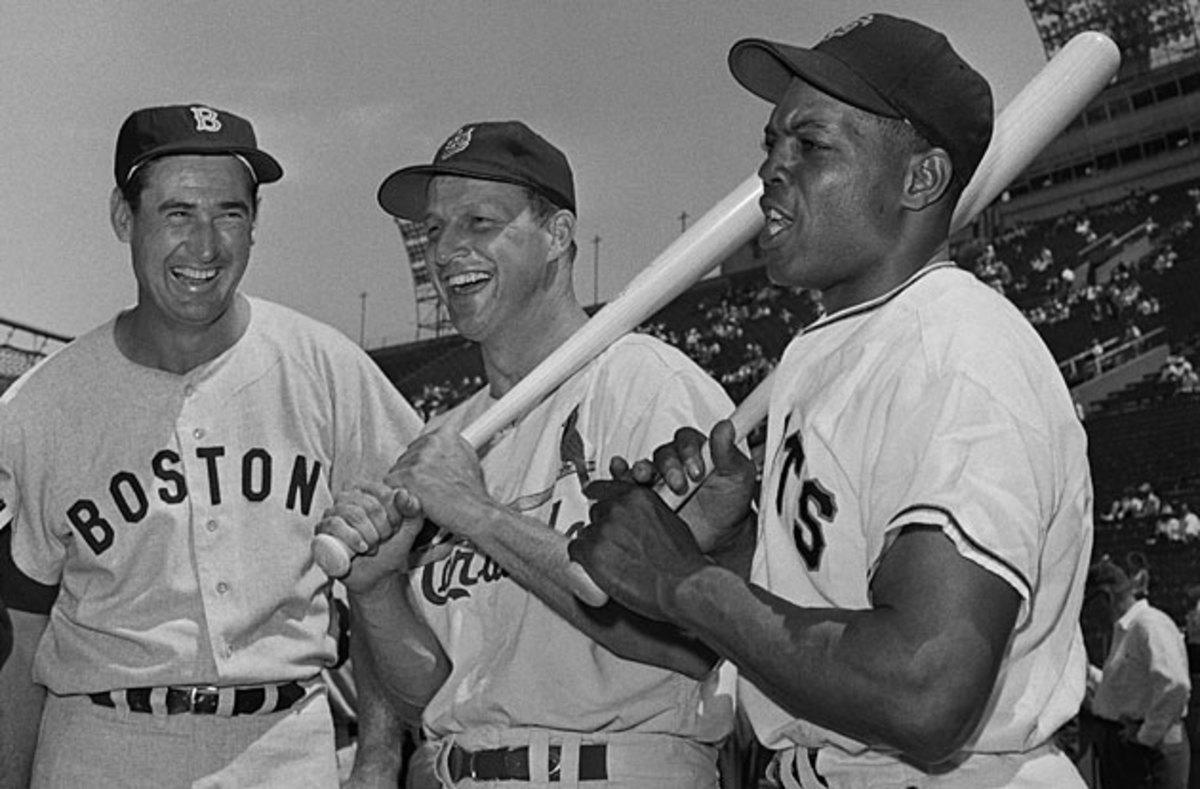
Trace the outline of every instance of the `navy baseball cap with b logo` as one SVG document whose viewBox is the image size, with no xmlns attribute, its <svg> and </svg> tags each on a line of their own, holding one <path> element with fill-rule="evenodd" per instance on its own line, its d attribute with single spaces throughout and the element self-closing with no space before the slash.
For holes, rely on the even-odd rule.
<svg viewBox="0 0 1200 789">
<path fill-rule="evenodd" d="M 775 104 L 784 93 L 795 76 L 838 100 L 876 115 L 907 120 L 928 142 L 948 152 L 956 179 L 966 185 L 987 149 L 993 128 L 993 101 L 989 83 L 954 51 L 945 35 L 913 21 L 875 12 L 834 30 L 812 48 L 802 48 L 762 39 L 744 39 L 734 44 L 728 55 L 729 68 L 738 82 L 753 93 Z"/>
<path fill-rule="evenodd" d="M 188 104 L 145 108 L 134 111 L 122 125 L 117 140 L 114 170 L 117 185 L 123 188 L 136 168 L 153 159 L 164 156 L 188 154 L 219 155 L 226 154 L 240 157 L 260 184 L 280 180 L 284 171 L 274 158 L 259 148 L 253 128 L 249 121 L 237 115 L 202 104 Z"/>
<path fill-rule="evenodd" d="M 531 188 L 557 206 L 574 212 L 576 208 L 572 171 L 564 153 L 518 120 L 465 124 L 441 145 L 431 164 L 411 166 L 394 172 L 385 179 L 378 190 L 378 202 L 389 214 L 412 221 L 420 221 L 425 217 L 427 186 L 434 176 L 447 175 L 510 183 Z"/>
</svg>

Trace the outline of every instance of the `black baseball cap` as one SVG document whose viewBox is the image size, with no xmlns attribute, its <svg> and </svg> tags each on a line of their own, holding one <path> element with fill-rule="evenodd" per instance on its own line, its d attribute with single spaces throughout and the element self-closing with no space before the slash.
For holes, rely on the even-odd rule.
<svg viewBox="0 0 1200 789">
<path fill-rule="evenodd" d="M 990 143 L 993 124 L 993 98 L 987 80 L 960 57 L 943 34 L 914 21 L 874 12 L 832 31 L 811 49 L 755 38 L 735 42 L 727 58 L 734 79 L 753 93 L 775 104 L 784 93 L 795 76 L 839 100 L 876 115 L 907 120 L 929 143 L 948 151 L 956 178 L 966 185 Z"/>
<path fill-rule="evenodd" d="M 532 188 L 556 206 L 574 212 L 576 208 L 572 171 L 565 155 L 557 148 L 520 121 L 492 121 L 464 125 L 448 138 L 437 151 L 432 164 L 406 167 L 391 174 L 383 181 L 378 191 L 378 203 L 389 214 L 412 221 L 421 221 L 425 214 L 428 184 L 434 176 L 447 175 L 510 183 Z"/>
<path fill-rule="evenodd" d="M 249 121 L 232 113 L 203 104 L 184 104 L 144 108 L 134 111 L 124 122 L 118 135 L 115 158 L 114 173 L 117 185 L 123 188 L 134 170 L 151 159 L 172 155 L 193 154 L 218 155 L 225 154 L 238 156 L 247 164 L 259 184 L 278 181 L 283 175 L 282 168 L 274 158 L 259 148 L 253 128 Z"/>
</svg>

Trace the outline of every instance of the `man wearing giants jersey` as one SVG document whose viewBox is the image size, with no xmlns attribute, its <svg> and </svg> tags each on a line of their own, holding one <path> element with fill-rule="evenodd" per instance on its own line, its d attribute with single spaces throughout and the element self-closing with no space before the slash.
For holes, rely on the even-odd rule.
<svg viewBox="0 0 1200 789">
<path fill-rule="evenodd" d="M 765 128 L 762 208 L 767 222 L 760 238 L 772 280 L 819 290 L 827 313 L 792 340 L 779 365 L 771 394 L 756 549 L 748 582 L 702 555 L 715 535 L 734 529 L 750 505 L 750 487 L 740 484 L 746 459 L 731 450 L 728 422 L 712 433 L 715 474 L 697 491 L 698 507 L 678 517 L 642 484 L 659 472 L 676 491 L 701 478 L 697 431 L 687 431 L 624 479 L 598 487 L 594 521 L 569 548 L 603 589 L 632 609 L 692 631 L 739 668 L 744 702 L 760 740 L 774 750 L 785 787 L 1082 787 L 1081 778 L 1050 738 L 1075 713 L 1083 695 L 1085 656 L 1077 622 L 1091 543 L 1091 493 L 1084 434 L 1053 358 L 1015 307 L 946 259 L 952 209 L 987 147 L 993 122 L 990 88 L 938 32 L 907 20 L 874 13 L 835 31 L 810 50 L 753 38 L 733 45 L 728 62 L 738 82 L 775 105 Z"/>
<path fill-rule="evenodd" d="M 130 247 L 137 303 L 48 358 L 9 389 L 0 403 L 0 577 L 17 626 L 17 649 L 0 677 L 0 778 L 24 785 L 32 751 L 33 786 L 337 786 L 333 728 L 320 671 L 336 658 L 337 627 L 330 614 L 329 581 L 312 563 L 310 545 L 317 518 L 332 502 L 332 490 L 353 479 L 380 474 L 420 429 L 420 420 L 368 356 L 335 329 L 238 290 L 253 241 L 259 186 L 282 177 L 281 165 L 259 148 L 248 120 L 201 104 L 143 108 L 130 115 L 118 134 L 110 215 L 115 234 Z"/>
<path fill-rule="evenodd" d="M 588 319 L 572 288 L 576 203 L 570 164 L 558 149 L 518 121 L 464 125 L 441 146 L 432 164 L 402 169 L 385 180 L 378 195 L 385 211 L 427 224 L 436 285 L 460 334 L 480 343 L 489 386 L 435 421 L 399 461 L 386 481 L 413 496 L 430 519 L 461 538 L 446 556 L 404 575 L 413 520 L 391 537 L 400 513 L 414 514 L 412 497 L 397 505 L 388 486 L 363 486 L 360 498 L 340 494 L 336 514 L 319 527 L 362 551 L 378 544 L 378 553 L 358 556 L 345 582 L 351 594 L 355 638 L 365 638 L 371 660 L 355 659 L 356 672 L 373 663 L 381 686 L 400 707 L 420 707 L 428 741 L 415 758 L 409 786 L 571 785 L 677 789 L 717 786 L 716 746 L 732 729 L 732 701 L 719 691 L 713 653 L 685 634 L 611 604 L 597 611 L 577 602 L 570 588 L 566 543 L 588 516 L 584 488 L 614 455 L 645 454 L 691 421 L 720 418 L 731 405 L 719 386 L 679 352 L 644 334 L 621 338 L 523 418 L 504 428 L 477 456 L 459 434 Z M 436 635 L 438 651 L 422 653 L 411 637 L 425 629 Z"/>
</svg>

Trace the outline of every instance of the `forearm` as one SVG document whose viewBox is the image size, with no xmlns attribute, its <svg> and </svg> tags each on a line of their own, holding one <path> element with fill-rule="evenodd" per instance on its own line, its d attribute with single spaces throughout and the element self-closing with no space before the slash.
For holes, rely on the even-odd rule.
<svg viewBox="0 0 1200 789">
<path fill-rule="evenodd" d="M 33 657 L 48 617 L 15 610 L 11 610 L 14 640 L 13 649 L 9 659 L 0 670 L 0 771 L 0 775 L 15 786 L 28 786 L 46 690 L 33 682 L 32 675 Z"/>
<path fill-rule="evenodd" d="M 855 610 L 799 608 L 719 567 L 710 567 L 692 576 L 679 587 L 675 600 L 676 621 L 699 636 L 737 666 L 740 674 L 791 714 L 867 744 L 895 748 L 920 761 L 933 762 L 943 758 L 944 742 L 960 743 L 966 731 L 945 731 L 945 727 L 964 728 L 955 717 L 945 714 L 947 697 L 966 692 L 939 643 L 929 649 L 893 611 L 874 609 Z"/>
<path fill-rule="evenodd" d="M 1161 743 L 1168 729 L 1183 718 L 1188 703 L 1189 693 L 1188 686 L 1180 682 L 1173 681 L 1168 678 L 1158 678 L 1163 680 L 1163 685 L 1156 694 L 1137 733 L 1137 740 L 1146 746 L 1156 747 Z"/>
<path fill-rule="evenodd" d="M 475 522 L 486 524 L 468 537 L 476 546 L 504 568 L 514 580 L 578 629 L 620 657 L 672 670 L 697 679 L 708 675 L 717 661 L 715 653 L 700 641 L 673 626 L 644 618 L 612 601 L 597 610 L 581 603 L 571 591 L 567 537 L 537 520 L 496 505 L 488 508 Z"/>
<path fill-rule="evenodd" d="M 352 620 L 352 653 L 364 655 L 363 665 L 355 667 L 356 683 L 361 669 L 366 674 L 368 684 L 381 690 L 391 704 L 398 709 L 422 709 L 448 676 L 450 664 L 434 633 L 413 609 L 408 597 L 406 577 L 398 574 L 381 581 L 368 592 L 350 592 Z"/>
<path fill-rule="evenodd" d="M 397 786 L 402 768 L 404 717 L 419 715 L 419 711 L 409 708 L 403 716 L 388 700 L 378 681 L 370 652 L 363 640 L 352 636 L 351 658 L 356 690 L 357 745 L 351 783 L 356 786 Z"/>
</svg>

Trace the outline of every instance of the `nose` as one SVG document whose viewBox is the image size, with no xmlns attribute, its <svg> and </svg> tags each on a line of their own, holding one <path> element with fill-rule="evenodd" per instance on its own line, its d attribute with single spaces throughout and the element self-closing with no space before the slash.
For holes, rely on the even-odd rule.
<svg viewBox="0 0 1200 789">
<path fill-rule="evenodd" d="M 780 139 L 770 146 L 766 152 L 766 157 L 757 172 L 764 185 L 783 182 L 787 175 L 786 158 L 786 139 Z"/>
<path fill-rule="evenodd" d="M 451 222 L 441 228 L 436 239 L 430 243 L 434 261 L 440 266 L 448 265 L 451 261 L 464 252 L 466 247 L 465 242 L 466 234 L 457 231 L 455 223 Z"/>
<path fill-rule="evenodd" d="M 218 233 L 212 222 L 205 220 L 198 220 L 193 226 L 189 241 L 192 253 L 202 262 L 209 262 L 216 257 L 218 246 Z"/>
</svg>

